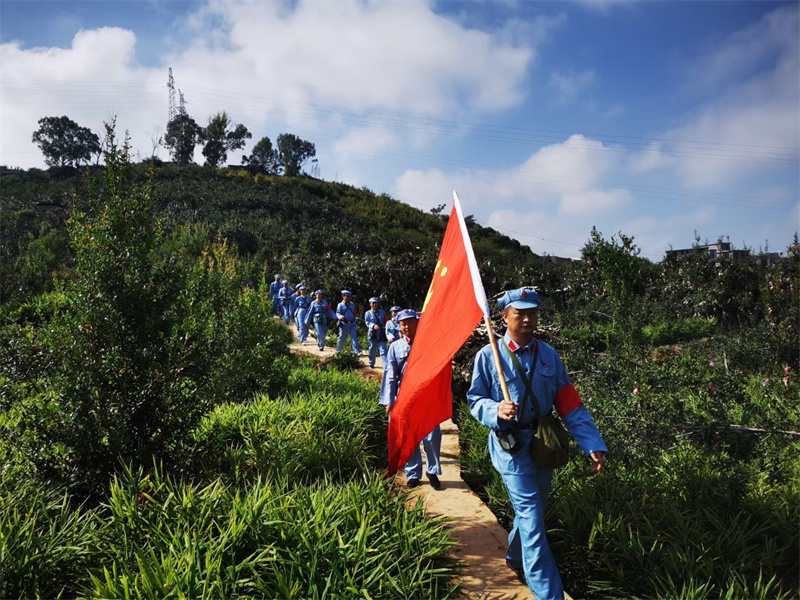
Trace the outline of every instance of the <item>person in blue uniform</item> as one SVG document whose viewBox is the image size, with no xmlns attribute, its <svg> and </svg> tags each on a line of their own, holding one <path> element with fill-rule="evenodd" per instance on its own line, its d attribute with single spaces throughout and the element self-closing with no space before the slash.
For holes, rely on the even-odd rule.
<svg viewBox="0 0 800 600">
<path fill-rule="evenodd" d="M 419 315 L 413 310 L 407 309 L 399 312 L 397 319 L 399 325 L 401 336 L 398 340 L 391 344 L 387 353 L 386 364 L 383 376 L 379 404 L 386 406 L 386 414 L 390 418 L 404 374 L 411 348 L 416 332 Z M 422 445 L 425 452 L 426 464 L 426 473 L 432 487 L 437 490 L 442 487 L 438 476 L 442 474 L 440 462 L 441 434 L 438 424 L 422 441 Z M 414 453 L 404 467 L 408 487 L 413 488 L 419 486 L 422 474 L 422 456 L 418 445 Z"/>
<path fill-rule="evenodd" d="M 336 352 L 341 353 L 348 337 L 350 337 L 353 351 L 358 355 L 361 353 L 356 331 L 356 317 L 357 309 L 355 305 L 352 301 L 352 292 L 346 290 L 342 290 L 342 301 L 337 306 L 336 312 L 339 323 L 339 334 L 336 348 Z"/>
<path fill-rule="evenodd" d="M 467 397 L 472 415 L 489 429 L 489 451 L 493 466 L 501 475 L 515 512 L 514 526 L 510 534 L 506 562 L 528 586 L 538 600 L 562 599 L 565 592 L 546 537 L 544 514 L 552 482 L 553 469 L 540 468 L 531 457 L 530 446 L 538 425 L 537 403 L 545 416 L 555 408 L 572 437 L 591 461 L 591 472 L 603 469 L 607 449 L 587 409 L 570 381 L 562 360 L 551 346 L 534 338 L 539 316 L 539 297 L 536 291 L 524 288 L 507 292 L 498 300 L 508 330 L 503 338 L 496 341 L 511 401 L 504 399 L 490 345 L 485 346 L 476 355 L 472 381 Z M 519 448 L 512 453 L 502 447 L 499 441 L 512 431 Z M 514 366 L 518 362 L 523 372 Z"/>
<path fill-rule="evenodd" d="M 306 315 L 306 326 L 313 322 L 317 337 L 317 343 L 320 351 L 324 350 L 325 339 L 328 331 L 328 317 L 336 321 L 337 316 L 331 308 L 328 302 L 323 297 L 324 294 L 322 290 L 316 290 L 315 295 L 315 299 L 311 304 L 310 308 Z"/>
<path fill-rule="evenodd" d="M 295 318 L 295 314 L 297 306 L 297 300 L 300 295 L 299 288 L 302 283 L 295 288 L 295 289 L 290 298 L 289 307 L 290 318 L 295 321 L 295 325 L 299 332 L 299 325 Z"/>
<path fill-rule="evenodd" d="M 396 340 L 401 336 L 396 320 L 396 316 L 402 309 L 402 307 L 396 305 L 391 307 L 390 312 L 391 317 L 387 323 L 385 328 L 387 340 L 387 344 L 391 345 Z"/>
<path fill-rule="evenodd" d="M 287 325 L 289 325 L 291 313 L 290 314 L 293 291 L 288 281 L 284 280 L 282 284 L 282 288 L 278 291 L 278 296 L 280 312 L 281 317 Z"/>
<path fill-rule="evenodd" d="M 279 312 L 279 303 L 278 294 L 282 286 L 281 281 L 281 274 L 274 274 L 274 281 L 270 284 L 269 291 L 269 297 L 272 302 L 274 312 L 277 313 Z"/>
<path fill-rule="evenodd" d="M 298 328 L 299 337 L 301 344 L 305 345 L 308 337 L 308 328 L 307 317 L 312 301 L 310 297 L 307 293 L 307 287 L 302 284 L 298 286 L 299 293 L 294 302 L 294 312 L 295 322 Z"/>
<path fill-rule="evenodd" d="M 386 320 L 386 315 L 384 310 L 379 307 L 380 301 L 379 297 L 373 297 L 369 299 L 370 305 L 370 309 L 365 314 L 365 322 L 367 327 L 369 344 L 368 349 L 368 361 L 371 368 L 375 367 L 376 354 L 380 354 L 384 370 L 386 366 L 386 359 L 387 339 L 385 330 Z"/>
</svg>

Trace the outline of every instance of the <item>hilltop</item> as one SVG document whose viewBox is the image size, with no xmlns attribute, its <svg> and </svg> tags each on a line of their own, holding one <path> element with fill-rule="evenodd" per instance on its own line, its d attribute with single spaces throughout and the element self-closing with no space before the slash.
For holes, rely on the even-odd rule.
<svg viewBox="0 0 800 600">
<path fill-rule="evenodd" d="M 301 281 L 324 288 L 330 295 L 346 286 L 361 302 L 378 293 L 391 302 L 417 306 L 423 301 L 448 217 L 444 214 L 428 213 L 367 189 L 305 177 L 287 177 L 257 174 L 245 169 L 171 166 L 151 167 L 141 164 L 132 167 L 131 176 L 140 185 L 150 185 L 162 227 L 173 232 L 186 225 L 204 226 L 211 237 L 225 239 L 250 266 L 250 279 L 271 281 L 274 272 L 280 272 L 294 283 Z M 0 201 L 3 207 L 2 226 L 4 240 L 3 299 L 24 295 L 48 290 L 49 281 L 30 281 L 24 264 L 44 261 L 51 272 L 71 265 L 71 256 L 63 230 L 68 212 L 87 209 L 87 190 L 102 187 L 101 168 L 91 168 L 84 176 L 67 169 L 0 172 Z M 470 232 L 487 289 L 497 289 L 519 278 L 521 273 L 542 271 L 548 261 L 532 253 L 528 247 L 467 217 Z"/>
</svg>

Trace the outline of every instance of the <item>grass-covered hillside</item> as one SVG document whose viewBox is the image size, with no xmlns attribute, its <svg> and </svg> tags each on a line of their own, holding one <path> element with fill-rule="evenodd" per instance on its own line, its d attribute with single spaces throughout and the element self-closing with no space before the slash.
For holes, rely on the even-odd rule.
<svg viewBox="0 0 800 600">
<path fill-rule="evenodd" d="M 405 305 L 421 305 L 446 224 L 446 216 L 437 216 L 364 189 L 312 179 L 262 175 L 239 170 L 191 166 L 185 168 L 132 165 L 128 175 L 137 185 L 150 185 L 156 223 L 170 234 L 187 225 L 204 227 L 210 239 L 224 239 L 246 266 L 245 280 L 270 282 L 275 271 L 285 275 L 294 284 L 302 280 L 327 291 L 334 300 L 340 289 L 349 288 L 363 305 L 374 294 Z M 0 200 L 2 204 L 3 268 L 1 295 L 6 301 L 52 289 L 51 272 L 74 266 L 74 253 L 69 247 L 64 223 L 72 211 L 89 209 L 93 198 L 106 186 L 102 170 L 96 169 L 85 175 L 64 173 L 51 168 L 52 172 L 0 172 Z M 486 285 L 496 287 L 513 278 L 521 267 L 531 267 L 541 262 L 528 248 L 492 230 L 473 224 L 471 230 L 476 251 L 484 260 Z"/>
<path fill-rule="evenodd" d="M 0 173 L 0 597 L 87 596 L 445 597 L 453 593 L 454 574 L 443 527 L 407 506 L 379 476 L 384 460 L 385 425 L 374 384 L 333 368 L 327 372 L 288 357 L 289 330 L 273 319 L 265 288 L 273 273 L 326 290 L 335 302 L 339 288 L 350 288 L 361 307 L 375 294 L 390 304 L 422 306 L 447 219 L 347 185 L 224 169 L 129 164 L 126 148 L 111 147 L 105 167 L 76 175 L 57 170 Z M 749 252 L 740 260 L 710 260 L 700 253 L 656 264 L 640 258 L 634 239 L 588 231 L 582 261 L 558 266 L 503 235 L 470 222 L 469 229 L 488 296 L 522 285 L 536 285 L 542 296 L 542 335 L 558 349 L 610 448 L 608 468 L 593 478 L 579 453 L 557 474 L 547 518 L 550 539 L 568 591 L 575 597 L 787 598 L 798 596 L 800 476 L 800 342 L 800 256 L 795 239 L 788 259 L 769 267 Z M 461 431 L 463 476 L 507 525 L 512 515 L 501 483 L 488 462 L 485 431 L 462 406 L 474 354 L 486 340 L 479 330 L 456 357 L 454 400 Z"/>
<path fill-rule="evenodd" d="M 456 566 L 448 554 L 452 544 L 442 521 L 431 517 L 383 477 L 386 430 L 384 411 L 375 403 L 379 386 L 352 372 L 320 368 L 316 361 L 288 356 L 289 329 L 274 319 L 266 290 L 241 288 L 240 281 L 252 274 L 253 264 L 202 222 L 180 223 L 164 215 L 161 191 L 140 184 L 124 148 L 112 147 L 99 178 L 56 184 L 77 189 L 63 199 L 68 219 L 41 219 L 24 212 L 4 213 L 5 224 L 38 220 L 31 235 L 4 238 L 6 257 L 18 255 L 4 276 L 36 272 L 41 289 L 17 288 L 4 296 L 0 320 L 0 597 L 226 598 L 241 597 L 288 598 L 356 597 L 389 598 L 450 597 L 457 587 Z M 37 265 L 32 256 L 44 256 L 53 263 Z"/>
</svg>

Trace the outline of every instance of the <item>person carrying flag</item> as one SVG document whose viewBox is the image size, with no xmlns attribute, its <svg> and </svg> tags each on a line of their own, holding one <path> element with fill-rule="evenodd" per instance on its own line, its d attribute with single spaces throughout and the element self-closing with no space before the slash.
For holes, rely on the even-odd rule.
<svg viewBox="0 0 800 600">
<path fill-rule="evenodd" d="M 317 342 L 320 352 L 324 350 L 325 339 L 328 331 L 328 316 L 332 319 L 336 320 L 336 315 L 330 307 L 329 303 L 323 299 L 323 290 L 316 290 L 315 295 L 315 299 L 306 315 L 306 328 L 311 321 L 313 321 L 317 337 Z"/>
<path fill-rule="evenodd" d="M 412 344 L 416 334 L 419 315 L 413 310 L 408 309 L 400 311 L 397 316 L 397 320 L 402 336 L 390 346 L 387 354 L 382 383 L 379 404 L 386 406 L 386 414 L 390 419 L 405 372 Z M 437 491 L 442 487 L 438 476 L 442 474 L 440 462 L 441 434 L 439 424 L 434 429 L 423 438 L 422 443 L 425 453 L 427 465 L 426 470 L 431 486 Z M 408 488 L 419 487 L 422 474 L 422 458 L 418 442 L 414 451 L 404 467 Z"/>
<path fill-rule="evenodd" d="M 356 314 L 357 310 L 355 305 L 352 301 L 352 292 L 346 290 L 342 290 L 342 301 L 337 306 L 336 312 L 339 323 L 339 334 L 336 349 L 336 354 L 341 353 L 343 349 L 348 337 L 350 337 L 353 350 L 357 356 L 362 352 L 358 343 L 356 328 Z"/>
<path fill-rule="evenodd" d="M 472 381 L 467 397 L 472 415 L 489 429 L 489 451 L 494 468 L 500 473 L 515 512 L 514 526 L 509 536 L 506 562 L 528 586 L 538 600 L 563 599 L 563 586 L 546 537 L 544 513 L 552 483 L 553 470 L 536 465 L 530 450 L 541 417 L 548 416 L 554 407 L 573 438 L 591 461 L 591 472 L 599 472 L 603 467 L 607 448 L 582 400 L 570 381 L 563 362 L 551 346 L 534 338 L 539 316 L 539 295 L 529 288 L 506 292 L 498 301 L 508 330 L 504 337 L 496 343 L 502 370 L 510 398 L 505 400 L 491 343 L 476 354 Z"/>
<path fill-rule="evenodd" d="M 379 307 L 380 300 L 377 296 L 369 299 L 370 305 L 370 309 L 365 314 L 365 321 L 368 332 L 368 360 L 370 368 L 374 368 L 375 365 L 376 355 L 380 352 L 383 368 L 386 369 L 386 344 L 387 338 L 385 330 L 386 322 L 386 318 L 385 311 Z"/>
</svg>

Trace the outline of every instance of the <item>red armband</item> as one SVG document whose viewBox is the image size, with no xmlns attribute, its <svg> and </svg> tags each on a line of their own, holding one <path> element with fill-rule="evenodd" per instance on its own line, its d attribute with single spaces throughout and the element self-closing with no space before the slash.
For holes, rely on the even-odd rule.
<svg viewBox="0 0 800 600">
<path fill-rule="evenodd" d="M 583 405 L 582 399 L 577 391 L 571 383 L 569 383 L 558 390 L 554 404 L 557 411 L 560 417 L 563 417 L 579 406 Z"/>
</svg>

